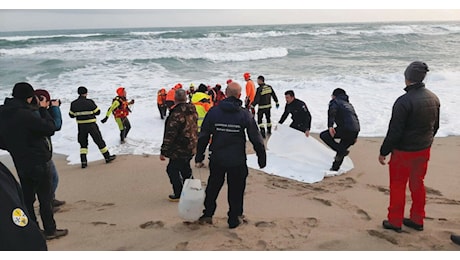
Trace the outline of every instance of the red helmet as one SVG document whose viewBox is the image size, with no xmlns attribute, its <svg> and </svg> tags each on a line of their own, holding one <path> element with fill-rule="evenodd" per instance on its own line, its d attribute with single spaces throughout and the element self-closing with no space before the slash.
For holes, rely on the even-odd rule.
<svg viewBox="0 0 460 260">
<path fill-rule="evenodd" d="M 124 96 L 124 94 L 125 88 L 120 86 L 116 91 L 117 95 L 120 96 Z"/>
<path fill-rule="evenodd" d="M 232 81 L 232 79 L 229 79 L 225 82 L 228 84 L 230 84 Z"/>
<path fill-rule="evenodd" d="M 251 76 L 249 72 L 245 72 L 247 73 L 243 73 L 245 74 L 243 75 L 245 80 L 248 80 Z"/>
</svg>

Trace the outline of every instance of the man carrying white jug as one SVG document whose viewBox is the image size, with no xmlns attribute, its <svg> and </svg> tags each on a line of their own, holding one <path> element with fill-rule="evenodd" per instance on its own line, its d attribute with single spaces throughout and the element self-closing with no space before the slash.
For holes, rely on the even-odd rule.
<svg viewBox="0 0 460 260">
<path fill-rule="evenodd" d="M 187 95 L 184 89 L 178 89 L 175 93 L 175 104 L 171 108 L 168 118 L 166 119 L 164 133 L 163 142 L 161 148 L 160 160 L 164 161 L 168 156 L 169 162 L 166 170 L 173 188 L 173 194 L 169 195 L 169 200 L 175 202 L 179 201 L 185 179 L 192 178 L 192 170 L 190 166 L 190 161 L 196 152 L 198 127 L 197 125 L 198 115 L 194 105 L 187 102 Z"/>
<path fill-rule="evenodd" d="M 246 161 L 246 131 L 257 155 L 260 168 L 266 167 L 266 153 L 264 143 L 255 121 L 250 111 L 242 108 L 242 101 L 239 99 L 241 95 L 241 86 L 235 82 L 231 82 L 226 89 L 226 94 L 227 98 L 221 101 L 218 105 L 210 109 L 204 118 L 198 140 L 197 153 L 195 157 L 196 167 L 200 168 L 204 166 L 203 162 L 205 150 L 211 138 L 209 163 L 210 173 L 205 192 L 206 194 L 204 204 L 205 208 L 199 222 L 203 224 L 207 223 L 212 225 L 212 218 L 216 209 L 216 200 L 225 180 L 227 174 L 229 211 L 228 212 L 228 222 L 229 228 L 236 228 L 243 222 L 243 204 L 244 194 L 248 172 Z"/>
</svg>

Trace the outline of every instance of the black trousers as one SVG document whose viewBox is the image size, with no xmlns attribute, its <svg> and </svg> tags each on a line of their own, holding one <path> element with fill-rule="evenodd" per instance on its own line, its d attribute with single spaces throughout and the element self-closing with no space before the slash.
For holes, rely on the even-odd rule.
<svg viewBox="0 0 460 260">
<path fill-rule="evenodd" d="M 34 209 L 34 204 L 37 195 L 39 202 L 39 207 L 40 215 L 46 235 L 50 235 L 55 232 L 56 228 L 52 206 L 52 174 L 50 170 L 50 160 L 48 162 L 32 166 L 25 170 L 18 169 L 18 174 L 21 184 L 25 204 L 30 217 L 32 221 L 38 224 L 37 218 Z"/>
<path fill-rule="evenodd" d="M 246 179 L 248 175 L 248 169 L 246 164 L 234 167 L 226 167 L 221 165 L 217 162 L 211 160 L 209 165 L 210 169 L 210 174 L 208 180 L 207 186 L 205 191 L 206 195 L 204 203 L 205 208 L 203 212 L 204 216 L 211 217 L 214 215 L 217 206 L 216 201 L 225 180 L 225 176 L 227 176 L 229 210 L 227 214 L 230 219 L 237 219 L 237 217 L 243 215 L 243 206 L 244 194 L 246 186 Z"/>
<path fill-rule="evenodd" d="M 173 188 L 174 195 L 179 196 L 181 195 L 182 190 L 184 181 L 192 177 L 192 170 L 190 166 L 191 157 L 189 158 L 184 158 L 170 159 L 166 170 Z"/>
<path fill-rule="evenodd" d="M 167 108 L 166 105 L 158 105 L 157 104 L 160 115 L 161 119 L 165 119 L 163 118 L 166 117 Z"/>
<path fill-rule="evenodd" d="M 335 128 L 336 132 L 335 136 L 333 138 L 330 134 L 328 129 L 320 133 L 320 137 L 328 146 L 339 154 L 342 154 L 346 152 L 350 146 L 351 146 L 355 143 L 358 136 L 358 132 L 356 132 L 344 131 L 338 128 Z M 340 142 L 336 142 L 335 139 L 340 139 Z"/>
<path fill-rule="evenodd" d="M 102 135 L 96 123 L 89 123 L 85 124 L 78 124 L 78 141 L 80 145 L 81 148 L 87 149 L 88 147 L 88 135 L 90 135 L 91 136 L 93 140 L 101 151 L 105 149 L 103 148 L 106 148 L 106 144 L 102 137 Z"/>
<path fill-rule="evenodd" d="M 120 130 L 120 137 L 121 141 L 125 141 L 124 140 L 127 136 L 131 128 L 131 126 L 130 122 L 127 117 L 123 117 L 125 118 L 121 118 L 123 128 L 124 129 Z"/>
<path fill-rule="evenodd" d="M 264 114 L 267 122 L 267 128 L 271 128 L 271 109 L 269 108 L 265 108 L 263 109 L 259 109 L 257 112 L 257 122 L 259 126 L 259 128 L 264 129 L 265 129 L 265 125 L 263 123 L 262 125 L 263 119 Z"/>
</svg>

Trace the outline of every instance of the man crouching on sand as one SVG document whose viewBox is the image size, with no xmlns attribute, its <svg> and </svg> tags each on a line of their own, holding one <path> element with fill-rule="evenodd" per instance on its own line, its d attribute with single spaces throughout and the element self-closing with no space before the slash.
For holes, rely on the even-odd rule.
<svg viewBox="0 0 460 260">
<path fill-rule="evenodd" d="M 180 88 L 175 91 L 175 103 L 171 108 L 170 113 L 165 122 L 165 125 L 163 141 L 161 148 L 160 160 L 164 161 L 168 156 L 169 162 L 166 170 L 173 188 L 173 194 L 169 195 L 169 200 L 175 202 L 179 201 L 183 186 L 185 180 L 192 177 L 192 170 L 190 166 L 190 161 L 196 152 L 198 127 L 197 125 L 198 115 L 194 104 L 186 103 L 187 99 L 187 95 L 185 90 Z"/>
<path fill-rule="evenodd" d="M 266 167 L 266 155 L 264 143 L 255 121 L 250 111 L 242 108 L 242 101 L 239 99 L 241 95 L 241 86 L 235 82 L 231 82 L 226 89 L 226 94 L 227 98 L 220 102 L 218 106 L 211 108 L 204 118 L 198 140 L 197 154 L 195 158 L 196 166 L 200 168 L 204 166 L 203 163 L 205 150 L 212 135 L 212 142 L 210 146 L 210 155 L 209 162 L 210 173 L 205 193 L 206 193 L 204 204 L 205 208 L 202 216 L 198 219 L 201 224 L 205 223 L 212 224 L 212 218 L 216 209 L 216 200 L 225 180 L 225 174 L 227 174 L 229 211 L 228 212 L 228 222 L 229 228 L 235 228 L 240 225 L 243 220 L 243 200 L 248 172 L 246 161 L 246 130 L 250 141 L 253 145 L 257 155 L 260 168 Z"/>
</svg>

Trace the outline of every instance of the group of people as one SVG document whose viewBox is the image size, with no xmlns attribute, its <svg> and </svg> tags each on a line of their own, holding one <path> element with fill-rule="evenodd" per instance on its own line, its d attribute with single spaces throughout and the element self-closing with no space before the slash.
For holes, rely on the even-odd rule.
<svg viewBox="0 0 460 260">
<path fill-rule="evenodd" d="M 185 179 L 193 178 L 190 163 L 194 156 L 196 168 L 203 168 L 206 150 L 209 146 L 209 176 L 206 188 L 203 215 L 198 219 L 201 224 L 212 224 L 218 195 L 226 179 L 228 187 L 228 228 L 235 228 L 244 222 L 244 195 L 248 173 L 246 161 L 246 137 L 252 143 L 260 168 L 265 168 L 267 161 L 264 138 L 271 133 L 270 109 L 272 98 L 278 109 L 279 103 L 273 88 L 266 84 L 263 75 L 257 78 L 259 86 L 256 90 L 249 73 L 245 73 L 246 93 L 243 104 L 241 98 L 242 88 L 240 84 L 229 79 L 224 93 L 220 94 L 221 86 L 217 85 L 211 89 L 201 83 L 196 91 L 193 87 L 186 91 L 180 83 L 167 92 L 164 88 L 158 92 L 158 106 L 162 118 L 166 118 L 160 160 L 169 160 L 166 170 L 174 192 L 168 197 L 172 201 L 179 201 Z M 0 148 L 7 150 L 12 156 L 21 184 L 17 183 L 7 168 L 0 164 L 0 197 L 6 204 L 0 208 L 0 223 L 11 222 L 10 225 L 0 225 L 1 231 L 14 233 L 10 240 L 0 241 L 5 248 L 20 248 L 14 240 L 26 237 L 29 242 L 20 247 L 35 250 L 47 249 L 43 239 L 51 239 L 67 235 L 68 230 L 56 228 L 53 213 L 54 190 L 53 185 L 51 136 L 61 128 L 62 120 L 56 111 L 60 104 L 50 99 L 46 93 L 34 90 L 30 84 L 22 82 L 13 87 L 13 98 L 7 98 L 0 108 Z M 380 150 L 378 161 L 385 166 L 386 156 L 391 155 L 389 165 L 390 187 L 390 202 L 387 219 L 382 222 L 383 228 L 401 232 L 403 225 L 421 232 L 424 228 L 426 192 L 424 184 L 432 142 L 439 128 L 440 102 L 436 95 L 425 87 L 423 81 L 429 69 L 426 63 L 417 61 L 410 64 L 404 72 L 406 93 L 398 98 L 394 104 L 388 130 Z M 358 117 L 345 90 L 338 88 L 333 91 L 328 111 L 328 129 L 320 133 L 320 139 L 337 153 L 330 170 L 338 171 L 350 148 L 356 142 L 360 129 Z M 93 100 L 87 98 L 88 90 L 84 87 L 78 87 L 79 98 L 71 103 L 69 115 L 77 120 L 82 168 L 87 168 L 88 135 L 92 136 L 108 163 L 115 159 L 115 155 L 110 155 L 96 123 L 96 115 L 100 115 L 100 110 Z M 290 126 L 309 137 L 312 117 L 305 102 L 295 97 L 294 91 L 288 89 L 285 93 L 286 104 L 284 112 L 278 123 L 282 124 L 291 113 L 292 119 Z M 120 138 L 123 143 L 129 131 L 130 124 L 127 118 L 134 100 L 127 101 L 125 88 L 120 87 L 102 122 L 106 122 L 112 113 L 120 129 Z M 409 217 L 404 219 L 405 193 L 407 182 L 411 191 L 412 203 Z M 36 196 L 38 196 L 44 230 L 39 229 L 33 206 Z M 460 236 L 452 235 L 451 240 L 460 245 Z M 3 220 L 12 215 L 13 221 Z M 257 124 L 254 118 L 257 105 Z M 261 124 L 265 115 L 267 124 Z M 26 247 L 34 241 L 34 247 Z"/>
</svg>

